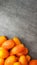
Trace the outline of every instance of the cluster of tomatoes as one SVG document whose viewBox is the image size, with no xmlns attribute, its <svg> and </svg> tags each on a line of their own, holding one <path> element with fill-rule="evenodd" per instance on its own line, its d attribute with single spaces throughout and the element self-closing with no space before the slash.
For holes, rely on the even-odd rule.
<svg viewBox="0 0 37 65">
<path fill-rule="evenodd" d="M 13 39 L 8 39 L 4 36 L 0 36 L 0 65 L 37 65 L 37 60 L 31 60 L 31 58 L 28 54 L 28 48 L 25 47 L 17 37 L 11 38 Z"/>
</svg>

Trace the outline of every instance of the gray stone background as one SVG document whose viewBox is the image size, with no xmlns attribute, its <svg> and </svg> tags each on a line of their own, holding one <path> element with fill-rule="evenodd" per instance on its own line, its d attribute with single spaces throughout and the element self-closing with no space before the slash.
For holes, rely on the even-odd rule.
<svg viewBox="0 0 37 65">
<path fill-rule="evenodd" d="M 14 36 L 18 36 L 21 40 L 26 46 L 27 47 L 29 48 L 29 53 L 32 57 L 33 58 L 37 59 L 37 0 L 0 0 L 0 35 L 4 35 L 10 37 L 8 38 L 12 38 Z"/>
</svg>

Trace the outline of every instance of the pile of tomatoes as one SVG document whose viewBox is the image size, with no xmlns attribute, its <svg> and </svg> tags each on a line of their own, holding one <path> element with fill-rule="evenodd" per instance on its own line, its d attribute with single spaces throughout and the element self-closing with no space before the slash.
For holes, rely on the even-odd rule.
<svg viewBox="0 0 37 65">
<path fill-rule="evenodd" d="M 0 36 L 0 65 L 37 65 L 37 60 L 35 60 L 31 59 L 31 58 L 28 54 L 28 48 L 27 48 L 23 45 L 19 39 L 20 38 L 14 37 L 12 39 L 8 39 L 4 36 Z"/>
</svg>

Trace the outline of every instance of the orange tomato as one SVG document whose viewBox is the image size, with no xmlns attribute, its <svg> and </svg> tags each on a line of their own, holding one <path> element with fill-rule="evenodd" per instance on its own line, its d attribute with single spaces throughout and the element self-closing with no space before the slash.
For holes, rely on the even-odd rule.
<svg viewBox="0 0 37 65">
<path fill-rule="evenodd" d="M 7 39 L 5 36 L 0 36 L 0 47 Z"/>
<path fill-rule="evenodd" d="M 15 54 L 19 57 L 22 55 L 24 55 L 23 52 Z"/>
<path fill-rule="evenodd" d="M 25 49 L 23 44 L 18 44 L 20 45 L 17 45 L 13 48 L 11 49 L 10 54 L 11 55 L 16 54 L 23 51 Z"/>
<path fill-rule="evenodd" d="M 9 56 L 9 52 L 3 48 L 1 46 L 0 49 L 0 58 L 7 58 Z"/>
<path fill-rule="evenodd" d="M 29 65 L 37 65 L 37 60 L 31 60 L 29 63 Z"/>
<path fill-rule="evenodd" d="M 26 58 L 28 62 L 32 59 L 31 58 L 29 55 L 26 55 Z"/>
<path fill-rule="evenodd" d="M 15 43 L 14 44 L 13 40 L 10 39 L 10 40 L 5 41 L 2 45 L 2 47 L 6 49 L 10 49 L 14 47 Z"/>
<path fill-rule="evenodd" d="M 25 55 L 29 54 L 28 53 L 28 48 L 25 47 L 24 54 Z"/>
<path fill-rule="evenodd" d="M 17 58 L 14 56 L 9 56 L 5 61 L 4 65 L 13 65 L 15 61 L 16 62 L 17 62 Z"/>
<path fill-rule="evenodd" d="M 26 55 L 28 54 L 28 49 L 26 48 L 25 47 L 24 51 L 23 51 L 19 53 L 17 53 L 17 56 Z"/>
<path fill-rule="evenodd" d="M 4 65 L 4 59 L 0 58 L 0 65 Z"/>
<path fill-rule="evenodd" d="M 18 37 L 13 37 L 13 41 L 17 44 L 15 45 L 21 44 L 21 42 Z"/>
<path fill-rule="evenodd" d="M 20 56 L 19 61 L 19 63 L 20 61 L 22 65 L 28 65 L 28 63 L 25 56 L 24 55 Z"/>
<path fill-rule="evenodd" d="M 23 65 L 19 62 L 16 62 L 12 65 Z"/>
</svg>

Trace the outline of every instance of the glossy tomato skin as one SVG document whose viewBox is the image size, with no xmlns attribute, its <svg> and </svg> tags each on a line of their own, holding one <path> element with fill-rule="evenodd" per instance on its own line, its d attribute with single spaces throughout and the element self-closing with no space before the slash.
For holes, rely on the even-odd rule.
<svg viewBox="0 0 37 65">
<path fill-rule="evenodd" d="M 5 41 L 2 46 L 4 48 L 9 50 L 10 49 L 14 47 L 15 46 L 15 42 L 14 44 L 13 40 L 10 39 L 10 40 Z"/>
<path fill-rule="evenodd" d="M 37 60 L 31 60 L 29 63 L 29 65 L 37 65 Z"/>
</svg>

